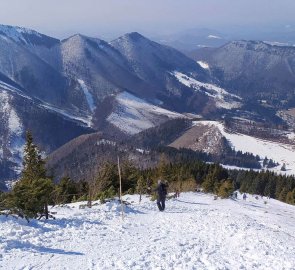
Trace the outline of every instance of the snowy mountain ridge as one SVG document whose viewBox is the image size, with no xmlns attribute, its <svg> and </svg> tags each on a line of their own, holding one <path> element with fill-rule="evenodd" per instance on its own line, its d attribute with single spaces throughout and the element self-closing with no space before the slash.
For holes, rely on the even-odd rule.
<svg viewBox="0 0 295 270">
<path fill-rule="evenodd" d="M 8 37 L 14 40 L 14 41 L 27 43 L 28 42 L 24 37 L 25 34 L 34 35 L 40 37 L 41 37 L 41 34 L 34 30 L 22 27 L 6 25 L 0 25 L 0 34 L 3 34 Z"/>
</svg>

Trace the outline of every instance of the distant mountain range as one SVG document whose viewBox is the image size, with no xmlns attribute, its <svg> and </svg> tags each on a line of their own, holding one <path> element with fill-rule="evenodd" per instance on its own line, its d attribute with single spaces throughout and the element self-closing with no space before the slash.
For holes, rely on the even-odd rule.
<svg viewBox="0 0 295 270">
<path fill-rule="evenodd" d="M 217 48 L 204 48 L 190 53 L 191 58 L 206 64 L 212 75 L 219 80 L 221 86 L 238 95 L 249 100 L 265 100 L 271 105 L 279 107 L 285 105 L 291 107 L 295 107 L 295 47 L 289 46 L 277 46 L 258 41 L 234 41 Z"/>
<path fill-rule="evenodd" d="M 233 42 L 213 50 L 200 50 L 188 56 L 170 47 L 154 42 L 137 33 L 130 33 L 108 43 L 102 40 L 82 35 L 75 35 L 64 40 L 59 40 L 25 28 L 0 25 L 0 183 L 15 178 L 20 170 L 25 131 L 31 130 L 36 141 L 46 155 L 78 136 L 99 131 L 114 139 L 125 139 L 144 130 L 160 125 L 170 119 L 203 117 L 213 119 L 222 119 L 226 117 L 247 117 L 253 120 L 276 122 L 284 122 L 276 114 L 278 110 L 286 109 L 294 103 L 294 63 L 293 56 L 294 48 L 272 46 L 261 42 L 245 41 Z M 269 100 L 269 107 L 259 103 L 253 105 L 253 99 Z M 213 33 L 211 38 L 215 40 L 218 33 Z"/>
<path fill-rule="evenodd" d="M 196 28 L 188 29 L 177 32 L 164 35 L 164 34 L 156 36 L 153 38 L 160 43 L 171 46 L 186 53 L 200 48 L 209 47 L 214 48 L 219 47 L 231 41 L 238 40 L 259 40 L 273 45 L 286 46 L 295 46 L 295 28 L 291 25 L 276 25 L 260 26 L 254 25 L 256 26 L 240 26 L 218 27 L 219 30 L 207 28 Z"/>
</svg>

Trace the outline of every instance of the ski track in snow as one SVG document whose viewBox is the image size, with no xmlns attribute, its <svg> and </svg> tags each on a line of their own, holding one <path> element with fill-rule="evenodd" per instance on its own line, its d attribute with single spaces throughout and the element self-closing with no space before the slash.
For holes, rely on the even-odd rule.
<svg viewBox="0 0 295 270">
<path fill-rule="evenodd" d="M 166 212 L 158 212 L 155 203 L 146 198 L 139 204 L 137 195 L 126 195 L 125 199 L 132 203 L 125 209 L 126 213 L 123 222 L 120 215 L 120 206 L 114 202 L 109 202 L 104 205 L 96 205 L 91 209 L 78 209 L 81 202 L 72 204 L 66 207 L 55 207 L 51 210 L 57 212 L 56 220 L 42 221 L 33 220 L 29 224 L 22 220 L 17 220 L 13 218 L 0 217 L 0 269 L 55 269 L 206 269 L 283 269 L 287 270 L 295 269 L 295 232 L 294 228 L 295 214 L 295 207 L 275 200 L 263 198 L 258 200 L 249 195 L 247 201 L 242 201 L 240 194 L 237 200 L 213 200 L 213 196 L 200 193 L 182 193 L 180 198 L 167 201 Z"/>
</svg>

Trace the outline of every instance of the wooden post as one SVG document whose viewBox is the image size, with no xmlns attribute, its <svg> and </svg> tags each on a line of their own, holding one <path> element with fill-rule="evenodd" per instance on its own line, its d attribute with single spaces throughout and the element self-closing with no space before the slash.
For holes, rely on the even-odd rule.
<svg viewBox="0 0 295 270">
<path fill-rule="evenodd" d="M 117 157 L 118 161 L 118 171 L 119 177 L 120 191 L 120 195 L 119 193 L 120 199 L 121 207 L 121 211 L 122 221 L 124 218 L 123 202 L 122 193 L 122 183 L 121 174 L 120 163 L 119 156 Z"/>
<path fill-rule="evenodd" d="M 45 216 L 46 220 L 49 219 L 49 213 L 48 206 L 48 202 L 46 199 L 45 206 Z"/>
</svg>

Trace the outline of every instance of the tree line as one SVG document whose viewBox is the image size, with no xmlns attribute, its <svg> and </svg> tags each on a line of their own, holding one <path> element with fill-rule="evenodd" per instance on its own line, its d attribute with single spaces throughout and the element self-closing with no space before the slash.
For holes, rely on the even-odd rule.
<svg viewBox="0 0 295 270">
<path fill-rule="evenodd" d="M 122 182 L 122 189 L 124 193 L 151 194 L 159 178 L 168 182 L 168 192 L 177 192 L 201 190 L 209 193 L 213 193 L 223 198 L 229 197 L 237 188 L 242 192 L 267 196 L 291 204 L 295 204 L 295 180 L 294 176 L 277 175 L 271 171 L 254 172 L 256 171 L 228 170 L 215 163 L 206 163 L 194 157 L 190 151 L 181 152 L 170 148 L 161 151 L 160 158 L 156 166 L 148 168 L 139 168 L 127 160 L 122 160 L 121 166 Z M 10 192 L 0 194 L 0 213 L 17 215 L 28 219 L 35 218 L 50 217 L 49 205 L 62 204 L 79 201 L 87 201 L 90 207 L 92 201 L 97 200 L 105 201 L 106 199 L 115 197 L 118 193 L 119 185 L 117 163 L 105 162 L 91 179 L 82 179 L 78 181 L 74 181 L 65 176 L 56 183 L 48 175 L 45 168 L 45 163 L 30 133 L 26 134 L 26 143 L 24 151 L 23 170 L 20 178 L 15 184 Z"/>
</svg>

